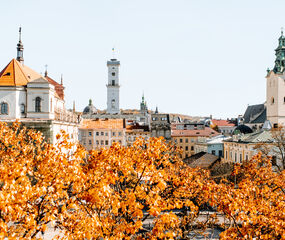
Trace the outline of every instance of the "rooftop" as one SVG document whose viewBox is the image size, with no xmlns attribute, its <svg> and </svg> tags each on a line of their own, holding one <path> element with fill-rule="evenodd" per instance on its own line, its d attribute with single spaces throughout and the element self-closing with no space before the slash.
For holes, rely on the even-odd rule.
<svg viewBox="0 0 285 240">
<path fill-rule="evenodd" d="M 120 129 L 125 128 L 125 120 L 123 119 L 83 119 L 82 124 L 80 127 L 80 129 Z"/>
</svg>

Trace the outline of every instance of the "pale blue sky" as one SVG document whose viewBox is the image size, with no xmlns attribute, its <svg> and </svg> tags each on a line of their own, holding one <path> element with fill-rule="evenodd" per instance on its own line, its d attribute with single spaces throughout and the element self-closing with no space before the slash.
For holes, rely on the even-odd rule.
<svg viewBox="0 0 285 240">
<path fill-rule="evenodd" d="M 16 47 L 18 36 L 18 26 L 22 25 L 25 64 L 39 72 L 44 72 L 44 65 L 48 64 L 49 76 L 59 81 L 62 72 L 64 80 L 67 107 L 71 107 L 74 99 L 78 110 L 82 110 L 88 103 L 88 99 L 92 98 L 95 106 L 100 109 L 106 109 L 106 93 L 107 72 L 106 61 L 112 57 L 112 46 L 118 50 L 116 56 L 121 62 L 120 76 L 121 90 L 121 108 L 138 108 L 143 90 L 150 109 L 155 109 L 156 104 L 162 112 L 184 113 L 195 116 L 211 114 L 215 117 L 234 117 L 244 112 L 248 104 L 257 104 L 265 101 L 265 76 L 267 67 L 273 68 L 275 56 L 274 52 L 280 32 L 280 28 L 285 25 L 285 0 L 139 0 L 48 0 L 10 0 L 2 1 L 0 19 L 1 38 L 0 43 L 0 69 L 4 68 L 11 59 L 16 57 Z"/>
</svg>

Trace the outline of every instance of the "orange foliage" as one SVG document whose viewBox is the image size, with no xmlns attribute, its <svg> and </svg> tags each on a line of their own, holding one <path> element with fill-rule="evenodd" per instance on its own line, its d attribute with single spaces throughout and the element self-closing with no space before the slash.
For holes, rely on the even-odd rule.
<svg viewBox="0 0 285 240">
<path fill-rule="evenodd" d="M 225 181 L 219 184 L 211 180 L 207 171 L 189 168 L 179 158 L 173 146 L 166 144 L 162 138 L 154 138 L 146 142 L 140 139 L 128 148 L 115 143 L 111 148 L 87 152 L 80 146 L 75 146 L 68 141 L 64 133 L 58 136 L 58 143 L 54 146 L 46 143 L 41 134 L 21 127 L 17 122 L 10 127 L 1 123 L 0 128 L 0 204 L 0 238 L 37 238 L 51 229 L 57 229 L 57 239 L 188 239 L 191 233 L 198 227 L 202 231 L 209 225 L 209 220 L 199 222 L 199 212 L 202 205 L 211 204 L 234 223 L 229 227 L 225 226 L 225 230 L 221 235 L 221 239 L 284 239 L 284 208 L 284 170 L 281 174 L 272 172 L 270 162 L 259 155 L 243 166 L 237 166 L 235 170 L 237 175 L 238 186 Z"/>
</svg>

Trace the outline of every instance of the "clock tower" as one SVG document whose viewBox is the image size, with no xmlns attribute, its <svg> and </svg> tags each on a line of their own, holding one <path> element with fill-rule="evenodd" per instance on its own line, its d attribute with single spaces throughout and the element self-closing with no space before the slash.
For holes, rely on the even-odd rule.
<svg viewBox="0 0 285 240">
<path fill-rule="evenodd" d="M 119 80 L 119 71 L 120 61 L 114 58 L 113 58 L 109 60 L 111 61 L 107 61 L 108 73 L 108 77 L 107 92 L 107 113 L 110 114 L 118 114 L 120 113 L 119 100 L 119 87 L 120 89 Z"/>
</svg>

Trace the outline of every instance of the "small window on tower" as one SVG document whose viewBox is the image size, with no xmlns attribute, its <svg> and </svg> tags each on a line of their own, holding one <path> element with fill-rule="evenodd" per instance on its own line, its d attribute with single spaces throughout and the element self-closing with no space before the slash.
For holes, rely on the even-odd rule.
<svg viewBox="0 0 285 240">
<path fill-rule="evenodd" d="M 271 104 L 274 104 L 274 97 L 272 97 L 271 100 Z"/>
<path fill-rule="evenodd" d="M 112 86 L 115 86 L 115 80 L 112 80 Z"/>
<path fill-rule="evenodd" d="M 285 96 L 283 100 L 284 102 L 285 104 Z"/>
<path fill-rule="evenodd" d="M 112 76 L 115 76 L 115 72 L 112 72 Z"/>
</svg>

